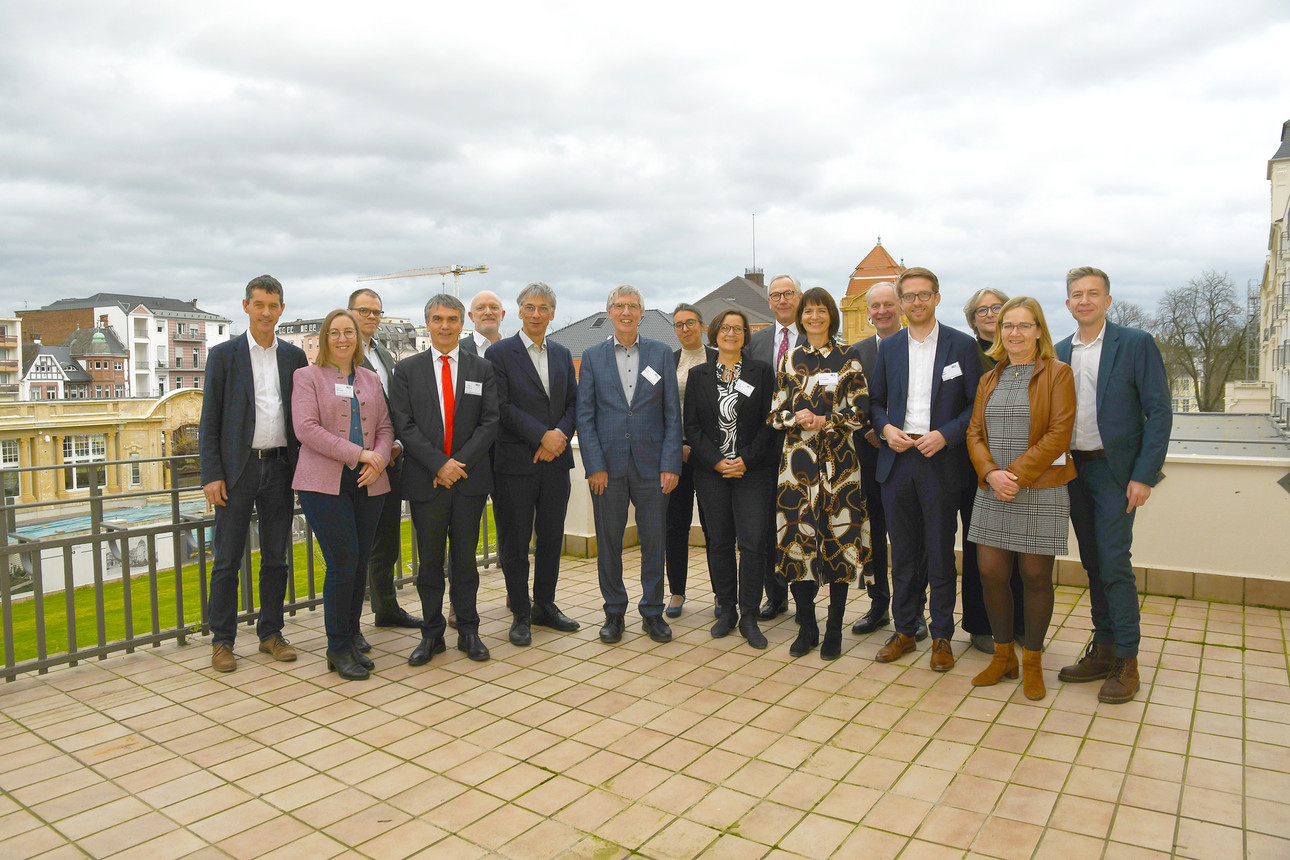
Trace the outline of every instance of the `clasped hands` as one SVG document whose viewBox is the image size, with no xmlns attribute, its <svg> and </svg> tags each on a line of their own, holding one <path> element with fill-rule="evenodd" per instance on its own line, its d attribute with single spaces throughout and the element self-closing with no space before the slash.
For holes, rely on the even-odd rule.
<svg viewBox="0 0 1290 860">
<path fill-rule="evenodd" d="M 894 452 L 900 453 L 915 447 L 924 457 L 931 457 L 946 447 L 946 439 L 940 431 L 935 430 L 923 435 L 919 439 L 914 439 L 893 424 L 887 424 L 883 431 L 883 437 Z"/>
<path fill-rule="evenodd" d="M 375 451 L 365 449 L 360 453 L 358 461 L 361 466 L 356 484 L 360 487 L 367 487 L 377 480 L 386 467 L 387 463 L 384 457 Z"/>
<path fill-rule="evenodd" d="M 567 446 L 567 438 L 563 432 L 558 429 L 550 429 L 544 433 L 540 444 L 533 458 L 533 462 L 549 462 L 562 455 Z"/>
</svg>

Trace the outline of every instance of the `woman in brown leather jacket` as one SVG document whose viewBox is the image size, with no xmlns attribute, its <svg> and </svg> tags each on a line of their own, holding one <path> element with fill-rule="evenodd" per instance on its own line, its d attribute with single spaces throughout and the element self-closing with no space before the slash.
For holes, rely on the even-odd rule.
<svg viewBox="0 0 1290 860">
<path fill-rule="evenodd" d="M 1035 299 L 1019 295 L 1003 304 L 995 343 L 988 354 L 999 363 L 980 380 L 967 436 L 968 451 L 980 479 L 968 538 L 976 543 L 986 607 L 995 643 L 993 661 L 972 682 L 979 686 L 993 685 L 1003 677 L 1017 678 L 1018 660 L 1014 650 L 1013 598 L 1009 581 L 1014 557 L 1019 559 L 1023 583 L 1025 623 L 1021 665 L 1024 692 L 1031 700 L 1045 697 L 1041 655 L 1053 608 L 1052 572 L 1055 555 L 1067 553 L 1069 498 L 1063 485 L 1076 476 L 1068 453 L 1076 412 L 1076 396 L 1072 368 L 1057 360 L 1041 307 Z"/>
</svg>

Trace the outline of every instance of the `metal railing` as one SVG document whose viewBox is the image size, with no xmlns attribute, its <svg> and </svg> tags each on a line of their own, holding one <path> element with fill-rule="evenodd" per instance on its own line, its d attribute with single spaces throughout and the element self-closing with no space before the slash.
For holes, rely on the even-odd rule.
<svg viewBox="0 0 1290 860">
<path fill-rule="evenodd" d="M 24 502 L 0 495 L 0 605 L 4 658 L 0 678 L 10 682 L 22 674 L 80 662 L 171 641 L 185 645 L 189 636 L 208 634 L 208 579 L 212 560 L 206 532 L 215 525 L 200 486 L 175 486 L 180 463 L 195 464 L 195 456 L 177 456 L 77 463 L 74 468 L 89 470 L 89 488 L 64 491 L 65 498 Z M 321 606 L 321 559 L 308 524 L 297 506 L 293 514 L 293 535 L 285 609 L 287 615 Z M 252 568 L 253 543 L 259 538 L 253 522 L 244 551 L 240 575 L 238 624 L 254 624 L 258 591 Z M 106 493 L 104 478 L 109 466 L 126 478 L 155 462 L 166 477 L 161 488 Z M 15 640 L 15 612 L 30 600 L 35 646 L 20 653 Z M 411 556 L 405 559 L 401 540 L 395 586 L 414 584 L 417 565 L 416 532 L 412 525 Z M 482 567 L 498 562 L 486 508 L 480 524 L 484 553 L 477 557 Z M 59 465 L 5 469 L 1 475 L 27 476 L 29 488 L 37 485 L 41 473 L 72 468 Z M 108 610 L 106 598 L 120 583 L 120 618 Z M 198 611 L 185 605 L 185 586 L 196 580 Z M 146 589 L 148 603 L 142 614 L 135 612 L 135 590 Z M 303 543 L 304 588 L 298 586 L 297 546 Z M 51 648 L 50 627 L 66 630 L 64 650 L 61 634 Z M 148 502 L 165 498 L 165 503 L 154 505 L 157 517 L 147 517 Z M 158 551 L 167 540 L 170 547 L 169 562 Z M 109 627 L 121 629 L 121 635 L 109 635 Z M 152 521 L 127 522 L 131 516 Z M 402 518 L 410 519 L 405 502 Z"/>
</svg>

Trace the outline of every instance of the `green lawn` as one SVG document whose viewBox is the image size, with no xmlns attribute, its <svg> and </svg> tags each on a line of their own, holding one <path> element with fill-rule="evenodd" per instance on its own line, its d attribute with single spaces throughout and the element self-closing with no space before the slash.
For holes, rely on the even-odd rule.
<svg viewBox="0 0 1290 860">
<path fill-rule="evenodd" d="M 153 622 L 148 575 L 131 577 L 130 600 L 134 636 L 147 635 L 154 628 L 165 630 L 177 627 L 175 576 L 172 567 L 157 572 L 157 600 L 159 617 Z M 13 603 L 13 640 L 16 663 L 37 658 L 36 602 L 33 598 Z M 69 651 L 66 596 L 62 591 L 44 595 L 44 617 L 46 654 L 55 654 Z M 126 600 L 124 582 L 117 580 L 103 585 L 105 643 L 126 639 Z M 76 642 L 82 648 L 99 645 L 93 585 L 74 590 Z M 196 626 L 201 621 L 197 564 L 190 562 L 183 567 L 183 623 Z M 297 600 L 309 599 L 305 543 L 298 543 L 293 546 L 294 594 Z M 320 551 L 314 547 L 314 595 L 321 596 L 325 565 Z M 405 520 L 402 526 L 403 556 L 405 563 L 411 558 L 411 524 Z M 489 537 L 495 546 L 496 536 L 491 503 L 486 510 Z M 259 552 L 251 554 L 253 571 L 259 570 Z M 485 551 L 482 532 L 478 552 Z M 0 644 L 4 638 L 0 628 Z"/>
</svg>

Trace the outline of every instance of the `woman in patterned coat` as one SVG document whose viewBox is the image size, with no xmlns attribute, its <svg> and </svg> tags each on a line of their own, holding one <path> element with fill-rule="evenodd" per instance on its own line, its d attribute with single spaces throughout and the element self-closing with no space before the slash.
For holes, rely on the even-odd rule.
<svg viewBox="0 0 1290 860">
<path fill-rule="evenodd" d="M 793 657 L 803 656 L 819 643 L 822 657 L 828 661 L 840 657 L 843 618 L 849 586 L 868 559 L 870 547 L 860 480 L 860 463 L 852 441 L 853 432 L 861 426 L 868 407 L 867 386 L 858 354 L 849 346 L 834 341 L 841 323 L 837 305 L 827 290 L 815 287 L 805 292 L 798 307 L 797 326 L 809 341 L 788 353 L 778 370 L 776 391 L 769 420 L 774 427 L 787 431 L 780 467 L 777 492 L 777 571 L 789 584 L 798 607 L 799 633 L 789 652 Z M 825 636 L 821 644 L 813 601 L 821 585 L 829 588 L 829 608 Z"/>
</svg>

